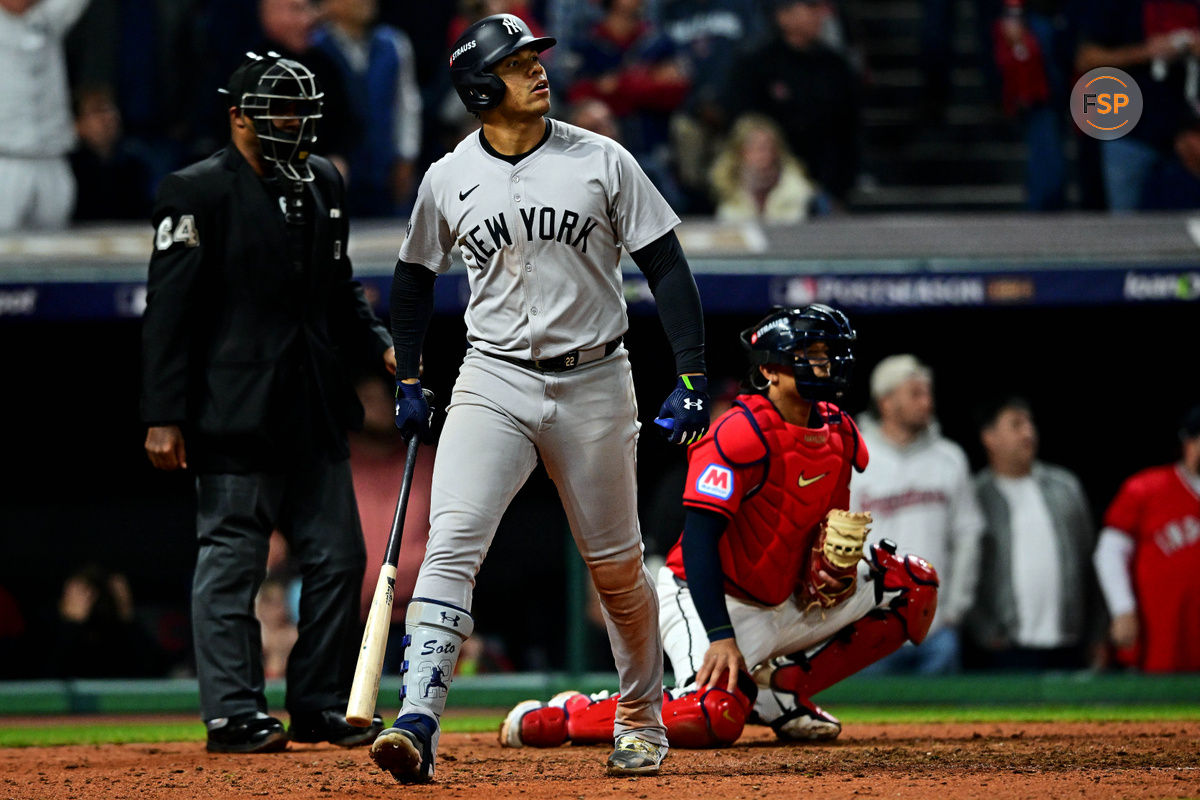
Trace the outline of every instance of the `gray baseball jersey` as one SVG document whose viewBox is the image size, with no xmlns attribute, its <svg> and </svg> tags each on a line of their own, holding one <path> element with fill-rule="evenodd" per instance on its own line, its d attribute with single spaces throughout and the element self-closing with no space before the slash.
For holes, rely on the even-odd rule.
<svg viewBox="0 0 1200 800">
<path fill-rule="evenodd" d="M 619 264 L 621 248 L 634 252 L 679 225 L 679 219 L 626 149 L 612 140 L 553 119 L 547 141 L 515 166 L 486 152 L 477 133 L 466 137 L 455 149 L 429 168 L 422 182 L 399 258 L 441 273 L 450 268 L 452 248 L 457 245 L 469 270 L 471 296 L 466 315 L 469 342 L 480 351 L 526 359 L 552 358 L 569 351 L 599 346 L 624 334 L 628 324 Z"/>
</svg>

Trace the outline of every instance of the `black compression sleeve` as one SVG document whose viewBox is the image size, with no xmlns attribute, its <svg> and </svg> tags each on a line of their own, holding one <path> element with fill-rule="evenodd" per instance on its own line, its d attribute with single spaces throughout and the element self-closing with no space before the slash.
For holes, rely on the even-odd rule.
<svg viewBox="0 0 1200 800">
<path fill-rule="evenodd" d="M 390 305 L 391 330 L 397 365 L 397 379 L 418 378 L 423 340 L 433 313 L 434 303 L 434 282 L 437 275 L 425 267 L 397 260 L 390 295 Z"/>
<path fill-rule="evenodd" d="M 677 374 L 705 373 L 705 360 L 703 316 L 699 294 L 692 274 L 674 231 L 669 231 L 661 237 L 630 255 L 647 279 L 649 287 L 655 298 L 660 318 L 675 357 Z"/>
<path fill-rule="evenodd" d="M 689 508 L 685 511 L 685 523 L 681 546 L 688 587 L 694 604 L 704 626 L 710 642 L 733 637 L 734 632 L 725 602 L 724 581 L 718 546 L 719 540 L 728 523 L 727 519 L 719 513 Z"/>
</svg>

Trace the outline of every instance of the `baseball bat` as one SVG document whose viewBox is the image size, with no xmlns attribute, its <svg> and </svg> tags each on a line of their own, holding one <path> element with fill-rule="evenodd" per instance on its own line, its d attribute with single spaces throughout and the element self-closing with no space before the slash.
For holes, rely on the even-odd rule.
<svg viewBox="0 0 1200 800">
<path fill-rule="evenodd" d="M 348 723 L 358 727 L 370 727 L 374 715 L 391 620 L 398 560 L 406 511 L 414 472 L 420 437 L 414 434 L 408 442 L 407 455 L 402 484 L 383 562 L 367 618 L 345 716 Z"/>
</svg>

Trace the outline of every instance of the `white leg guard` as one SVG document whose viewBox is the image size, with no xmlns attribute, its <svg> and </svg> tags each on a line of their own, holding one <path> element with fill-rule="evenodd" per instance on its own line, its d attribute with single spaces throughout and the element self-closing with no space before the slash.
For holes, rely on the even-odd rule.
<svg viewBox="0 0 1200 800">
<path fill-rule="evenodd" d="M 463 609 L 423 598 L 413 598 L 406 611 L 405 657 L 402 666 L 401 713 L 423 713 L 438 720 L 444 709 L 455 666 L 463 643 L 473 632 L 473 617 Z"/>
<path fill-rule="evenodd" d="M 378 765 L 402 783 L 426 782 L 432 780 L 440 730 L 439 719 L 444 710 L 455 666 L 463 643 L 473 632 L 473 618 L 463 609 L 424 598 L 416 598 L 409 604 L 406 615 L 405 656 L 401 669 L 401 708 L 396 723 L 381 733 L 372 746 L 371 755 Z"/>
</svg>

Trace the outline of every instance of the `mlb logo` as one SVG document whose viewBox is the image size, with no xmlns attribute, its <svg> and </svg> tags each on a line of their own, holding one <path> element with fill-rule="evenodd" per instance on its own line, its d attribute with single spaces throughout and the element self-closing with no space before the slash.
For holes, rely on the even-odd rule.
<svg viewBox="0 0 1200 800">
<path fill-rule="evenodd" d="M 731 469 L 716 463 L 707 466 L 697 481 L 696 486 L 696 491 L 702 494 L 725 500 L 729 499 L 733 492 L 733 475 Z"/>
</svg>

